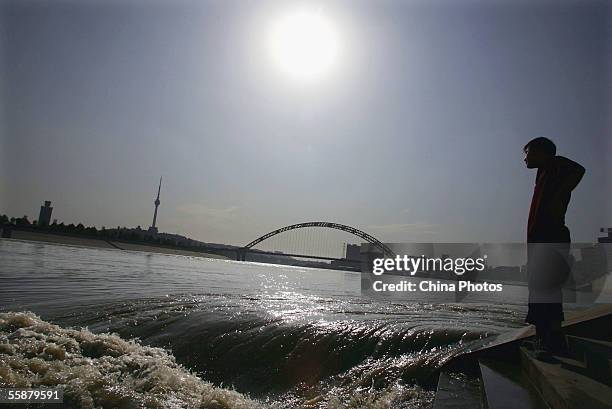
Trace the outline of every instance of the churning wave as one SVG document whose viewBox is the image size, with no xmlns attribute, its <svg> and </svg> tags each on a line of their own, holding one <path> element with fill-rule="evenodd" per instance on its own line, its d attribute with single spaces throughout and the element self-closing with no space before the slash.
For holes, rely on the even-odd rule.
<svg viewBox="0 0 612 409">
<path fill-rule="evenodd" d="M 264 405 L 233 390 L 217 387 L 204 381 L 176 363 L 174 357 L 161 348 L 144 346 L 133 340 L 127 341 L 114 334 L 94 334 L 86 329 L 65 329 L 44 321 L 34 314 L 27 312 L 0 313 L 0 386 L 25 388 L 58 387 L 64 389 L 64 407 L 85 408 L 109 407 L 150 408 L 260 408 Z"/>
<path fill-rule="evenodd" d="M 0 246 L 1 272 L 0 299 L 0 387 L 57 387 L 63 389 L 67 408 L 308 408 L 315 409 L 384 408 L 403 409 L 432 408 L 439 366 L 457 354 L 470 349 L 509 328 L 521 326 L 524 309 L 504 305 L 436 304 L 364 297 L 359 293 L 359 275 L 246 263 L 221 262 L 213 260 L 121 253 L 2 241 Z"/>
<path fill-rule="evenodd" d="M 64 391 L 66 407 L 191 408 L 430 408 L 433 400 L 438 367 L 458 353 L 468 350 L 497 332 L 499 320 L 505 316 L 509 323 L 514 322 L 514 311 L 496 311 L 497 325 L 486 323 L 492 307 L 459 306 L 375 305 L 355 302 L 339 303 L 320 298 L 298 301 L 281 298 L 209 295 L 144 299 L 84 310 L 74 316 L 60 318 L 62 325 L 87 325 L 92 329 L 73 329 L 49 323 L 29 311 L 0 313 L 0 387 L 61 387 Z"/>
</svg>

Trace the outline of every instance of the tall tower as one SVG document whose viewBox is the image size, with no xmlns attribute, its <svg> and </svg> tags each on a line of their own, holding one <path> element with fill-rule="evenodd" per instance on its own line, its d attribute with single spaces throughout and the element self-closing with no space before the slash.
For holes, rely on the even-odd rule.
<svg viewBox="0 0 612 409">
<path fill-rule="evenodd" d="M 38 225 L 41 226 L 47 226 L 50 224 L 53 207 L 51 207 L 51 201 L 45 201 L 43 206 L 40 207 L 40 211 L 38 221 Z"/>
<path fill-rule="evenodd" d="M 154 201 L 155 207 L 152 225 L 150 226 L 148 230 L 151 233 L 157 233 L 158 231 L 156 224 L 157 215 L 158 207 L 160 204 L 160 195 L 162 178 L 160 176 L 160 179 L 157 196 L 156 200 Z"/>
</svg>

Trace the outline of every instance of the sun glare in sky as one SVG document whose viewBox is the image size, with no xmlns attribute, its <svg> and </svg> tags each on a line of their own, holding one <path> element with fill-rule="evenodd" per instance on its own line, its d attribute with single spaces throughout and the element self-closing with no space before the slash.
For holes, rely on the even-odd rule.
<svg viewBox="0 0 612 409">
<path fill-rule="evenodd" d="M 313 80 L 320 79 L 330 72 L 335 64 L 338 52 L 338 37 L 334 26 L 321 12 L 301 10 L 283 16 L 272 22 L 269 33 L 268 44 L 272 59 L 279 70 L 291 77 L 298 80 Z"/>
</svg>

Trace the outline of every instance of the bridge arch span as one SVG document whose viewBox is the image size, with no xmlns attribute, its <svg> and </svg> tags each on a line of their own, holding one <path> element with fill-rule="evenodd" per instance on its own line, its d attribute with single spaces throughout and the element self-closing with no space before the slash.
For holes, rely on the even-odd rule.
<svg viewBox="0 0 612 409">
<path fill-rule="evenodd" d="M 395 257 L 395 253 L 386 245 L 374 237 L 367 233 L 353 227 L 337 223 L 317 221 L 315 222 L 308 222 L 295 224 L 283 227 L 270 232 L 252 241 L 242 248 L 243 251 L 249 250 L 258 244 L 269 238 L 284 232 L 297 229 L 311 227 L 321 227 L 339 230 L 353 234 L 381 249 L 384 255 L 388 257 Z"/>
</svg>

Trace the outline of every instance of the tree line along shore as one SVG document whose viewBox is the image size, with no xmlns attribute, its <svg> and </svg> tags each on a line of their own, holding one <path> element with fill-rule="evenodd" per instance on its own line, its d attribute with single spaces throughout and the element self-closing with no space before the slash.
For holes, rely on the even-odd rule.
<svg viewBox="0 0 612 409">
<path fill-rule="evenodd" d="M 147 234 L 145 230 L 120 227 L 109 229 L 103 227 L 99 229 L 93 226 L 85 227 L 82 223 L 74 224 L 54 223 L 47 225 L 39 225 L 36 221 L 30 222 L 26 216 L 19 218 L 11 218 L 3 214 L 0 218 L 0 228 L 2 232 L 2 237 L 20 240 L 36 241 L 76 246 L 137 251 L 224 259 L 229 259 L 227 256 L 208 251 L 204 248 L 193 243 L 182 243 L 175 239 Z"/>
</svg>

